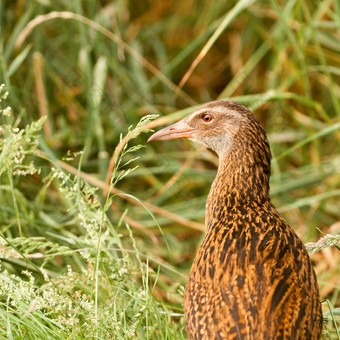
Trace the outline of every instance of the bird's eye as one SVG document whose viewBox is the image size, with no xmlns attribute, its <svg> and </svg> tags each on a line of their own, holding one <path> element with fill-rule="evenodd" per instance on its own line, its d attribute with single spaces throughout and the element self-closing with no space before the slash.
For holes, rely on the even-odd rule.
<svg viewBox="0 0 340 340">
<path fill-rule="evenodd" d="M 213 118 L 211 114 L 205 114 L 202 116 L 202 120 L 206 123 L 207 123 L 211 122 Z"/>
</svg>

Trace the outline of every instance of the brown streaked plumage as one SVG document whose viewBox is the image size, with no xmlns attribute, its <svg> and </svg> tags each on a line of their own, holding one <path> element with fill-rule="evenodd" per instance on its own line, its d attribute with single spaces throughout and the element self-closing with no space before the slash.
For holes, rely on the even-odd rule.
<svg viewBox="0 0 340 340">
<path fill-rule="evenodd" d="M 182 120 L 153 134 L 148 140 L 165 140 L 179 138 L 189 138 L 214 150 L 219 156 L 220 162 L 217 175 L 212 185 L 206 204 L 206 234 L 193 263 L 186 289 L 184 305 L 189 339 L 243 339 L 247 340 L 294 339 L 320 339 L 322 328 L 322 314 L 318 287 L 311 261 L 302 242 L 274 207 L 269 195 L 270 160 L 271 156 L 269 144 L 265 132 L 253 114 L 241 104 L 231 101 L 216 101 L 201 106 Z"/>
</svg>

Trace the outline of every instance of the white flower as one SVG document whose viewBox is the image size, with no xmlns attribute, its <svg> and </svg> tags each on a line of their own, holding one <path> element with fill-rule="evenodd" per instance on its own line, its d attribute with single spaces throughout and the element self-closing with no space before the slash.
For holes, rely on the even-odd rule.
<svg viewBox="0 0 340 340">
<path fill-rule="evenodd" d="M 3 116 L 10 116 L 12 112 L 12 108 L 8 106 L 7 108 L 6 106 L 5 110 L 4 108 L 2 112 Z"/>
</svg>

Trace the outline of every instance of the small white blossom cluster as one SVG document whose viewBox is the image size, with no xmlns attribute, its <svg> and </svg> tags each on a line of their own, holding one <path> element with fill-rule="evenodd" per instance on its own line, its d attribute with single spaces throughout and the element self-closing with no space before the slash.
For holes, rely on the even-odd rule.
<svg viewBox="0 0 340 340">
<path fill-rule="evenodd" d="M 0 129 L 0 152 L 2 156 L 0 163 L 0 175 L 5 172 L 9 172 L 15 176 L 23 176 L 32 175 L 40 172 L 40 169 L 36 168 L 32 160 L 27 160 L 28 157 L 37 153 L 38 142 L 36 137 L 37 133 L 41 130 L 44 119 L 41 119 L 36 122 L 34 122 L 21 129 L 8 124 L 3 124 Z M 2 106 L 2 101 L 6 99 L 8 95 L 8 92 L 2 93 L 4 87 L 3 83 L 0 87 L 0 114 L 5 118 L 10 116 L 12 112 L 12 108 L 8 106 L 4 108 Z"/>
<path fill-rule="evenodd" d="M 124 274 L 131 273 L 135 270 L 134 269 L 131 260 L 126 254 L 124 257 L 116 259 L 114 265 L 110 266 L 110 270 L 111 274 L 110 275 L 110 279 L 117 281 L 118 280 L 124 280 L 126 276 Z"/>
<path fill-rule="evenodd" d="M 2 109 L 2 112 L 1 112 L 3 116 L 7 116 L 7 117 L 11 115 L 12 111 L 12 108 L 8 106 L 4 109 Z"/>
<path fill-rule="evenodd" d="M 78 183 L 77 179 L 73 179 L 71 175 L 66 173 L 60 169 L 52 168 L 51 171 L 51 179 L 57 179 L 59 182 L 58 188 L 72 204 L 72 207 L 77 206 L 77 209 L 81 211 L 90 209 L 93 210 L 96 208 L 100 208 L 100 203 L 96 196 L 97 188 L 91 187 L 85 182 L 81 180 Z"/>
<path fill-rule="evenodd" d="M 331 234 L 326 234 L 325 236 L 319 239 L 316 243 L 310 242 L 305 244 L 305 246 L 308 252 L 313 253 L 317 252 L 325 248 L 333 246 L 340 246 L 340 234 L 333 235 Z"/>
<path fill-rule="evenodd" d="M 66 173 L 59 169 L 52 168 L 51 175 L 52 180 L 58 180 L 58 190 L 65 195 L 65 197 L 70 204 L 69 210 L 73 210 L 76 211 L 76 217 L 80 224 L 87 232 L 87 237 L 82 241 L 90 246 L 97 247 L 98 245 L 98 236 L 105 240 L 105 235 L 109 233 L 107 226 L 108 221 L 106 216 L 103 212 L 103 209 L 100 204 L 96 194 L 98 188 L 90 187 L 85 181 L 77 181 L 77 179 L 73 179 L 71 175 Z M 89 259 L 89 253 L 87 252 L 82 253 Z"/>
<path fill-rule="evenodd" d="M 91 214 L 90 215 L 88 211 L 83 211 L 78 213 L 78 217 L 80 222 L 80 224 L 87 232 L 87 233 L 91 240 L 95 241 L 90 243 L 97 245 L 100 228 L 102 224 L 101 217 L 102 217 L 102 213 L 98 212 L 96 215 L 95 213 Z"/>
<path fill-rule="evenodd" d="M 7 91 L 3 93 L 2 93 L 5 86 L 5 84 L 1 84 L 0 87 L 0 102 L 1 104 L 2 100 L 6 100 L 8 96 L 9 92 Z"/>
<path fill-rule="evenodd" d="M 60 169 L 59 169 L 52 167 L 51 172 L 51 180 L 58 180 L 59 184 L 58 187 L 59 191 L 66 194 L 67 195 L 71 195 L 71 193 L 76 196 L 77 190 L 78 189 L 70 187 L 71 179 L 71 175 L 66 173 Z"/>
<path fill-rule="evenodd" d="M 2 127 L 5 132 L 3 138 L 0 138 L 0 151 L 4 157 L 1 158 L 0 175 L 7 171 L 11 171 L 13 175 L 21 176 L 32 175 L 41 171 L 35 167 L 33 161 L 24 162 L 28 156 L 35 154 L 38 143 L 34 138 L 34 136 L 27 133 L 27 128 L 21 130 L 13 128 L 7 125 L 5 125 Z"/>
</svg>

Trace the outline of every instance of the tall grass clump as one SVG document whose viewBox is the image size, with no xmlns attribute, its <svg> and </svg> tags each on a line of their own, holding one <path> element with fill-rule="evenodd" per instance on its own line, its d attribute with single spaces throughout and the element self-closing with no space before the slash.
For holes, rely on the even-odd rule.
<svg viewBox="0 0 340 340">
<path fill-rule="evenodd" d="M 324 339 L 339 339 L 340 271 L 339 233 L 340 155 L 340 8 L 337 0 L 306 1 L 249 0 L 215 1 L 99 1 L 9 1 L 0 3 L 0 82 L 7 85 L 2 90 L 0 177 L 1 286 L 0 333 L 5 338 L 77 338 L 88 337 L 109 338 L 184 339 L 183 291 L 194 254 L 203 237 L 205 201 L 218 164 L 216 155 L 185 140 L 169 143 L 155 143 L 145 147 L 147 136 L 140 132 L 173 122 L 183 117 L 199 104 L 216 99 L 233 99 L 245 104 L 255 113 L 267 131 L 273 153 L 271 195 L 278 209 L 307 245 L 318 277 L 325 318 Z M 148 114 L 159 114 L 158 118 L 142 120 Z"/>
<path fill-rule="evenodd" d="M 118 198 L 109 193 L 106 200 L 102 202 L 97 193 L 98 189 L 91 186 L 78 175 L 67 173 L 55 164 L 42 180 L 42 185 L 33 202 L 21 192 L 25 180 L 44 171 L 38 160 L 47 156 L 37 150 L 40 132 L 44 118 L 23 128 L 17 127 L 6 123 L 2 125 L 1 152 L 1 210 L 2 230 L 1 234 L 0 311 L 3 326 L 0 330 L 3 338 L 87 338 L 91 337 L 125 339 L 137 337 L 143 339 L 160 339 L 171 336 L 180 338 L 183 331 L 183 322 L 168 324 L 174 315 L 182 320 L 182 313 L 175 313 L 153 295 L 161 272 L 161 263 L 148 264 L 149 260 L 137 249 L 131 227 L 121 219 L 117 225 L 112 225 L 106 211 Z M 50 211 L 49 216 L 44 212 L 38 210 L 33 206 L 46 200 L 46 192 L 53 190 L 58 199 L 65 202 L 63 226 L 56 224 Z M 128 147 L 127 142 L 116 159 L 117 171 L 113 172 L 110 188 L 133 169 L 121 170 L 120 167 L 126 167 L 132 160 L 123 163 L 124 155 L 138 151 L 138 146 Z M 143 126 L 151 118 L 145 117 L 134 130 L 129 131 L 127 141 L 143 131 Z M 8 120 L 11 109 L 7 107 L 0 111 L 4 120 Z M 49 237 L 37 236 L 40 228 L 49 228 Z M 174 293 L 182 297 L 183 289 L 179 284 Z M 61 267 L 57 275 L 55 271 L 56 267 Z M 80 156 L 79 168 L 83 154 L 73 156 Z M 1 98 L 5 98 L 7 91 Z"/>
</svg>

